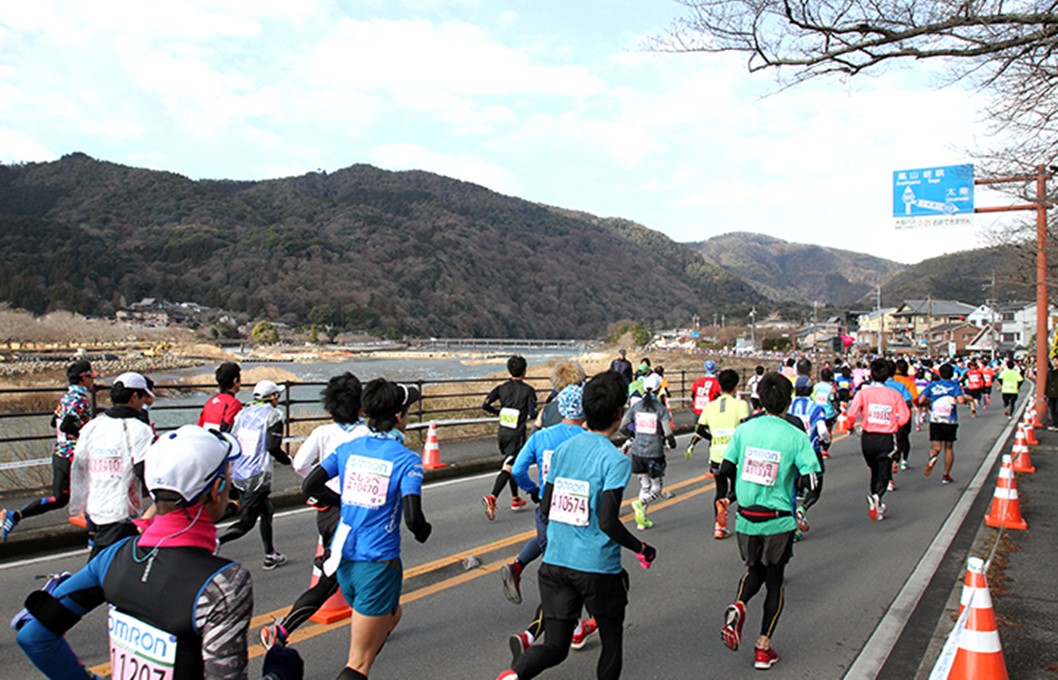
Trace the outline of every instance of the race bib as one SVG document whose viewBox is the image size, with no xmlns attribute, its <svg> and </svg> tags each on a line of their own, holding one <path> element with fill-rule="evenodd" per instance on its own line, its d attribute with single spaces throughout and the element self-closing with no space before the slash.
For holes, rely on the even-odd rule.
<svg viewBox="0 0 1058 680">
<path fill-rule="evenodd" d="M 635 416 L 635 430 L 636 434 L 648 434 L 652 435 L 657 433 L 658 425 L 656 413 L 638 412 Z"/>
<path fill-rule="evenodd" d="M 554 480 L 552 492 L 550 510 L 548 514 L 549 520 L 584 528 L 590 524 L 589 507 L 590 483 L 586 481 L 577 480 L 566 478 L 559 478 Z"/>
<path fill-rule="evenodd" d="M 392 472 L 393 462 L 360 456 L 350 456 L 346 463 L 343 479 L 342 503 L 367 508 L 377 508 L 385 505 L 387 498 L 389 483 Z"/>
<path fill-rule="evenodd" d="M 782 456 L 781 452 L 751 447 L 746 447 L 743 460 L 742 473 L 742 480 L 770 487 L 774 487 L 778 478 L 779 466 Z"/>
<path fill-rule="evenodd" d="M 110 449 L 108 450 L 93 450 L 89 453 L 88 460 L 88 470 L 94 479 L 118 479 L 123 476 L 124 468 L 124 458 L 120 451 Z"/>
<path fill-rule="evenodd" d="M 694 410 L 698 412 L 702 411 L 709 402 L 708 395 L 706 394 L 697 394 L 694 399 Z"/>
<path fill-rule="evenodd" d="M 109 650 L 111 666 L 111 679 L 116 680 L 171 680 L 174 676 L 174 667 L 177 654 L 177 640 L 175 635 L 171 634 L 111 607 L 108 616 Z"/>
<path fill-rule="evenodd" d="M 504 407 L 500 409 L 499 420 L 500 426 L 506 428 L 517 429 L 520 415 L 520 411 L 517 409 Z"/>
<path fill-rule="evenodd" d="M 715 447 L 726 447 L 734 433 L 734 428 L 719 428 L 712 431 L 712 437 L 711 444 Z"/>
<path fill-rule="evenodd" d="M 889 426 L 892 421 L 892 406 L 883 404 L 868 404 L 866 423 L 871 424 L 885 426 Z"/>
<path fill-rule="evenodd" d="M 829 398 L 829 393 L 824 391 L 818 391 L 815 396 L 814 402 L 821 406 L 827 406 Z"/>
<path fill-rule="evenodd" d="M 540 486 L 543 487 L 547 480 L 547 475 L 551 465 L 551 461 L 555 450 L 545 450 L 542 455 L 540 475 Z"/>
<path fill-rule="evenodd" d="M 261 432 L 253 428 L 240 428 L 237 434 L 237 439 L 240 445 L 242 455 L 251 458 L 256 455 L 261 436 Z"/>
</svg>

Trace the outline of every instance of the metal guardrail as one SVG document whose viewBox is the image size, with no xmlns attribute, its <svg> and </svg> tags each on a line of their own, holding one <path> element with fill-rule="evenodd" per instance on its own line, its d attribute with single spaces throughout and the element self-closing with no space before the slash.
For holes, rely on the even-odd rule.
<svg viewBox="0 0 1058 680">
<path fill-rule="evenodd" d="M 421 433 L 433 422 L 437 428 L 457 428 L 498 422 L 498 417 L 470 417 L 469 413 L 481 413 L 481 403 L 498 380 L 493 378 L 418 380 L 405 382 L 417 387 L 422 395 L 410 414 L 409 430 Z M 319 398 L 292 398 L 293 389 L 323 388 L 327 382 L 298 382 L 286 381 L 279 407 L 284 410 L 284 441 L 289 454 L 290 444 L 301 442 L 305 437 L 291 435 L 291 427 L 299 423 L 326 422 L 331 418 L 322 410 L 307 414 L 293 412 L 307 405 L 319 405 Z M 185 422 L 196 422 L 204 400 L 192 404 L 167 404 L 166 401 L 180 395 L 211 394 L 217 389 L 215 384 L 159 384 L 155 386 L 157 397 L 151 413 L 187 412 L 189 416 Z M 17 459 L 9 453 L 12 443 L 54 442 L 54 434 L 0 436 L 0 471 L 50 464 L 52 457 Z M 701 374 L 696 371 L 672 371 L 667 374 L 671 401 L 680 403 L 689 402 L 691 385 Z M 0 396 L 46 394 L 53 395 L 57 402 L 66 388 L 0 388 Z M 49 411 L 0 412 L 0 425 L 7 419 L 50 419 L 53 413 Z M 533 384 L 541 404 L 550 391 L 549 379 L 542 377 L 527 377 L 526 382 Z M 97 413 L 106 400 L 106 388 L 101 388 L 92 393 L 93 410 Z M 465 406 L 442 406 L 430 409 L 430 402 L 474 399 Z M 432 392 L 427 388 L 464 385 L 469 390 L 452 392 Z M 485 383 L 490 387 L 482 392 L 469 387 Z M 156 428 L 161 432 L 176 429 L 177 425 Z M 748 376 L 743 369 L 742 385 Z M 466 413 L 468 417 L 451 417 Z"/>
</svg>

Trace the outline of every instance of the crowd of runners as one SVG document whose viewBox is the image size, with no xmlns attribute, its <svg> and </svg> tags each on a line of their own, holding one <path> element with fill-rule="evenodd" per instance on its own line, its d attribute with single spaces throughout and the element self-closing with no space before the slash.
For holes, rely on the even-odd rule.
<svg viewBox="0 0 1058 680">
<path fill-rule="evenodd" d="M 61 508 L 84 519 L 92 547 L 87 566 L 75 574 L 61 573 L 29 596 L 11 624 L 26 655 L 48 677 L 92 677 L 63 637 L 90 610 L 107 602 L 112 677 L 246 678 L 253 597 L 249 570 L 221 555 L 224 545 L 259 527 L 265 572 L 287 563 L 273 543 L 271 489 L 274 463 L 294 466 L 315 516 L 323 552 L 314 562 L 321 575 L 283 618 L 257 631 L 267 651 L 264 677 L 301 678 L 304 663 L 288 642 L 289 636 L 339 590 L 352 609 L 348 658 L 338 679 L 366 678 L 376 657 L 401 618 L 401 521 L 419 543 L 432 535 L 421 503 L 423 472 L 420 456 L 404 444 L 409 409 L 421 396 L 416 388 L 377 378 L 364 384 L 349 372 L 332 377 L 320 395 L 332 422 L 314 429 L 291 460 L 283 448 L 282 387 L 267 379 L 254 384 L 250 403 L 239 402 L 240 366 L 225 362 L 215 372 L 219 392 L 205 403 L 197 423 L 158 435 L 150 421 L 154 383 L 137 372 L 117 376 L 110 387 L 111 408 L 93 418 L 90 396 L 97 375 L 86 360 L 68 366 L 69 389 L 54 411 L 53 492 L 20 508 L 0 509 L 2 540 L 30 517 Z M 779 660 L 771 641 L 783 607 L 784 570 L 796 543 L 809 533 L 809 510 L 820 500 L 831 443 L 838 432 L 856 432 L 868 472 L 866 507 L 870 521 L 884 521 L 898 474 L 912 468 L 910 429 L 928 428 L 930 448 L 921 469 L 927 478 L 941 465 L 940 484 L 952 483 L 960 405 L 976 417 L 998 391 L 1009 419 L 1025 372 L 1015 361 L 977 357 L 948 361 L 872 358 L 815 365 L 809 357 L 790 357 L 777 366 L 758 366 L 743 385 L 740 373 L 708 360 L 686 399 L 697 420 L 685 457 L 691 461 L 700 442 L 708 443 L 708 468 L 714 479 L 713 538 L 720 541 L 735 536 L 745 568 L 721 622 L 721 642 L 734 651 L 740 647 L 750 599 L 765 590 L 760 633 L 754 642 L 754 667 L 765 671 Z M 663 370 L 644 357 L 634 367 L 623 350 L 608 370 L 589 378 L 576 362 L 553 367 L 550 392 L 542 405 L 525 379 L 526 360 L 516 355 L 506 363 L 511 378 L 488 393 L 481 408 L 498 417 L 499 474 L 481 501 L 486 521 L 494 521 L 502 492 L 509 488 L 511 512 L 532 507 L 536 533 L 500 572 L 504 596 L 521 604 L 523 571 L 538 558 L 538 604 L 526 628 L 510 635 L 511 663 L 497 680 L 532 679 L 599 635 L 598 678 L 620 677 L 629 579 L 621 561 L 622 548 L 631 552 L 642 569 L 650 569 L 658 552 L 641 538 L 653 525 L 649 506 L 670 494 L 664 488 L 668 452 L 677 449 L 672 412 L 678 408 Z M 625 490 L 634 475 L 639 486 L 630 502 L 635 533 L 620 519 Z M 217 526 L 227 518 L 235 521 L 221 533 Z"/>
</svg>

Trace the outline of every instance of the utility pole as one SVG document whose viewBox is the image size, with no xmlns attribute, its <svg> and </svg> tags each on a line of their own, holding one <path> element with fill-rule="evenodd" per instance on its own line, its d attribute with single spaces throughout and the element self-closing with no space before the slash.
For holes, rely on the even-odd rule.
<svg viewBox="0 0 1058 680">
<path fill-rule="evenodd" d="M 879 284 L 876 288 L 876 311 L 878 312 L 879 324 L 879 335 L 878 352 L 880 356 L 884 356 L 885 352 L 884 346 L 885 342 L 885 315 L 882 311 L 881 302 L 881 287 Z"/>
<path fill-rule="evenodd" d="M 753 305 L 750 312 L 751 324 L 751 342 L 754 349 L 756 349 L 755 338 L 755 318 L 757 314 L 757 311 Z"/>
</svg>

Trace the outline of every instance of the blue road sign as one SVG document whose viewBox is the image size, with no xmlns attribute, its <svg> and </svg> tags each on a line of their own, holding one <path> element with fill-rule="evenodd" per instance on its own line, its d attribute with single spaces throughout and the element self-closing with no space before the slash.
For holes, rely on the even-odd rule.
<svg viewBox="0 0 1058 680">
<path fill-rule="evenodd" d="M 968 224 L 974 211 L 974 169 L 972 164 L 894 171 L 893 176 L 894 183 L 893 198 L 893 217 L 898 218 L 960 218 L 943 221 L 953 224 Z"/>
</svg>

